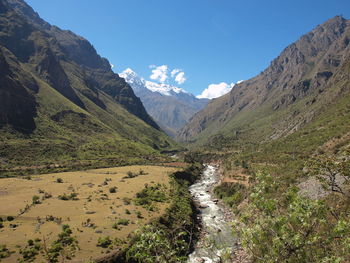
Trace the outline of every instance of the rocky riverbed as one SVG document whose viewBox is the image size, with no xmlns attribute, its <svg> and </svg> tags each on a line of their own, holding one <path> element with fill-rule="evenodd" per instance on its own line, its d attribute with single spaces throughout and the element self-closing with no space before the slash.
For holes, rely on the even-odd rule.
<svg viewBox="0 0 350 263">
<path fill-rule="evenodd" d="M 225 259 L 229 259 L 232 255 L 237 243 L 236 240 L 232 234 L 232 228 L 229 223 L 231 218 L 231 214 L 212 193 L 214 186 L 219 182 L 220 178 L 216 170 L 215 166 L 207 165 L 200 180 L 195 184 L 190 187 L 190 191 L 200 211 L 199 217 L 202 222 L 201 237 L 196 246 L 195 251 L 189 255 L 188 263 L 196 263 L 200 262 L 204 263 L 225 262 Z"/>
</svg>

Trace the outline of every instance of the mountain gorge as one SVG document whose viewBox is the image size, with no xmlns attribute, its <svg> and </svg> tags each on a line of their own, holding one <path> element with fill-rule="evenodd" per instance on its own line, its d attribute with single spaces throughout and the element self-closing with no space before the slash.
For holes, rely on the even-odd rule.
<svg viewBox="0 0 350 263">
<path fill-rule="evenodd" d="M 32 155 L 36 156 L 35 165 L 56 162 L 63 162 L 68 159 L 83 160 L 109 159 L 113 156 L 114 161 L 121 161 L 125 157 L 138 159 L 177 147 L 175 143 L 166 136 L 152 118 L 147 113 L 140 100 L 126 82 L 111 70 L 108 60 L 99 56 L 93 46 L 85 39 L 69 31 L 62 30 L 43 21 L 23 0 L 0 0 L 0 62 L 1 66 L 0 87 L 0 126 L 1 132 L 0 155 L 3 165 L 10 167 L 19 163 L 29 165 L 33 164 Z"/>
<path fill-rule="evenodd" d="M 207 99 L 199 99 L 180 88 L 166 84 L 160 84 L 151 81 L 147 81 L 140 77 L 133 71 L 131 69 L 127 69 L 119 74 L 133 89 L 135 93 L 141 100 L 147 111 L 161 127 L 165 131 L 171 136 L 174 137 L 177 131 L 182 128 L 195 113 L 205 107 L 209 100 Z"/>
<path fill-rule="evenodd" d="M 178 139 L 198 146 L 211 147 L 215 146 L 219 148 L 225 145 L 229 148 L 241 147 L 245 144 L 261 144 L 282 141 L 289 136 L 295 134 L 299 140 L 310 138 L 323 138 L 318 141 L 311 139 L 307 143 L 313 143 L 314 150 L 318 143 L 323 143 L 332 138 L 329 134 L 343 136 L 349 128 L 348 116 L 350 51 L 349 47 L 350 37 L 350 22 L 340 16 L 336 16 L 313 30 L 285 49 L 277 58 L 272 61 L 270 66 L 257 76 L 234 86 L 231 92 L 210 102 L 206 108 L 196 114 L 178 134 Z M 316 124 L 323 128 L 315 129 Z"/>
</svg>

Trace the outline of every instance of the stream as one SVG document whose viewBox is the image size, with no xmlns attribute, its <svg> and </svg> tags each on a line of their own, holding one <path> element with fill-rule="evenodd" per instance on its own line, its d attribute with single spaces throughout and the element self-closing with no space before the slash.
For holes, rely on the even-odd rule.
<svg viewBox="0 0 350 263">
<path fill-rule="evenodd" d="M 231 254 L 235 246 L 236 241 L 232 234 L 232 228 L 225 219 L 225 212 L 223 207 L 218 204 L 218 200 L 213 196 L 212 191 L 214 187 L 220 179 L 215 167 L 207 164 L 206 167 L 199 182 L 195 183 L 190 187 L 190 191 L 193 198 L 201 212 L 200 215 L 202 223 L 201 237 L 196 246 L 194 251 L 189 256 L 188 263 L 198 263 L 225 262 L 224 259 L 226 256 Z"/>
</svg>

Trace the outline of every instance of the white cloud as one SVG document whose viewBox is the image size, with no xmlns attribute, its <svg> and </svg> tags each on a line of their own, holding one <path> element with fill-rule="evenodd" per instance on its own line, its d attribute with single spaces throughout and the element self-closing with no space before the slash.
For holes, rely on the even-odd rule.
<svg viewBox="0 0 350 263">
<path fill-rule="evenodd" d="M 182 72 L 178 73 L 175 78 L 175 82 L 180 85 L 184 83 L 186 80 L 186 79 L 184 75 L 185 74 L 182 70 Z"/>
<path fill-rule="evenodd" d="M 226 82 L 222 82 L 218 84 L 210 84 L 201 94 L 196 97 L 199 98 L 206 98 L 211 99 L 219 97 L 227 93 L 231 90 L 234 85 L 233 83 L 229 84 L 225 83 Z"/>
<path fill-rule="evenodd" d="M 168 66 L 166 65 L 157 66 L 151 65 L 150 68 L 154 68 L 152 70 L 152 75 L 151 73 L 150 79 L 160 81 L 158 82 L 164 83 L 168 78 Z"/>
<path fill-rule="evenodd" d="M 180 72 L 182 70 L 178 69 L 173 69 L 171 72 L 171 77 L 174 78 L 176 74 Z"/>
<path fill-rule="evenodd" d="M 111 69 L 115 68 L 114 67 L 114 65 L 110 63 Z"/>
</svg>

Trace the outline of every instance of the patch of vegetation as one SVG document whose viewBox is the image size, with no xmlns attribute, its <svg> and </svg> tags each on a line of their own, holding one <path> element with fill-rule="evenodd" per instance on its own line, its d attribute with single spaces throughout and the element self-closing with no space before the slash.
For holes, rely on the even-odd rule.
<svg viewBox="0 0 350 263">
<path fill-rule="evenodd" d="M 167 210 L 165 215 L 161 216 L 158 221 L 142 228 L 136 232 L 131 242 L 132 245 L 125 251 L 125 256 L 122 260 L 126 262 L 160 263 L 165 262 L 174 263 L 187 261 L 187 255 L 190 251 L 196 238 L 196 230 L 194 206 L 192 206 L 191 196 L 188 191 L 189 181 L 192 181 L 190 174 L 185 177 L 190 180 L 180 179 L 173 175 L 172 176 L 170 197 L 171 205 Z"/>
<path fill-rule="evenodd" d="M 56 181 L 58 183 L 63 183 L 63 179 L 61 178 L 57 178 Z"/>
<path fill-rule="evenodd" d="M 122 198 L 124 205 L 130 205 L 131 203 L 131 198 L 126 197 L 123 197 L 123 200 Z"/>
<path fill-rule="evenodd" d="M 33 205 L 38 204 L 40 204 L 41 203 L 40 198 L 39 196 L 35 195 L 32 197 L 32 203 Z"/>
<path fill-rule="evenodd" d="M 249 204 L 244 210 L 240 216 L 240 221 L 244 224 L 241 228 L 241 237 L 242 245 L 251 252 L 254 262 L 262 262 L 270 263 L 275 262 L 296 263 L 319 262 L 348 262 L 350 253 L 350 223 L 347 213 L 339 213 L 335 211 L 333 207 L 329 207 L 324 201 L 313 200 L 303 197 L 298 194 L 298 189 L 294 187 L 290 187 L 285 193 L 281 194 L 279 190 L 279 182 L 273 177 L 267 174 L 259 173 L 256 177 L 256 183 L 251 192 L 249 199 Z"/>
<path fill-rule="evenodd" d="M 134 198 L 134 201 L 135 205 L 138 205 L 143 207 L 153 212 L 156 208 L 154 205 L 155 202 L 166 202 L 167 200 L 167 189 L 165 185 L 162 185 L 158 183 L 158 184 L 153 185 L 149 186 L 150 185 L 146 184 L 144 189 L 136 194 L 136 198 Z"/>
<path fill-rule="evenodd" d="M 104 248 L 106 248 L 110 247 L 113 243 L 112 239 L 108 236 L 104 237 L 101 237 L 98 239 L 97 246 Z"/>
<path fill-rule="evenodd" d="M 110 193 L 116 193 L 117 192 L 117 188 L 115 185 L 114 187 L 110 187 L 109 190 Z"/>
<path fill-rule="evenodd" d="M 72 236 L 72 231 L 69 226 L 70 225 L 63 225 L 62 228 L 62 232 L 58 235 L 58 239 L 52 242 L 51 246 L 48 248 L 43 247 L 45 248 L 44 249 L 45 256 L 50 263 L 55 263 L 59 262 L 59 257 L 64 259 L 68 259 L 69 260 L 73 258 L 77 249 L 79 249 L 78 244 L 78 242 L 76 238 Z"/>
<path fill-rule="evenodd" d="M 137 218 L 142 219 L 143 217 L 141 211 L 136 211 Z"/>
<path fill-rule="evenodd" d="M 64 193 L 63 195 L 59 195 L 58 198 L 58 199 L 66 201 L 71 200 L 79 200 L 77 196 L 79 195 L 75 192 L 73 192 L 69 194 Z"/>
<path fill-rule="evenodd" d="M 120 230 L 120 226 L 125 226 L 129 225 L 130 221 L 131 220 L 125 219 L 119 219 L 113 224 L 112 228 L 117 229 L 115 230 Z"/>
<path fill-rule="evenodd" d="M 25 247 L 20 249 L 19 253 L 22 255 L 23 261 L 28 262 L 33 262 L 36 258 L 36 257 L 40 252 L 42 248 L 41 241 L 40 239 L 37 239 L 34 241 L 30 239 L 30 240 L 27 241 L 27 245 Z"/>
<path fill-rule="evenodd" d="M 227 204 L 231 207 L 234 207 L 241 203 L 245 198 L 246 196 L 246 188 L 244 185 L 237 183 L 229 183 L 225 182 L 214 188 L 214 192 L 217 197 L 221 199 Z"/>
<path fill-rule="evenodd" d="M 10 256 L 12 252 L 5 246 L 7 245 L 0 245 L 0 260 L 6 258 Z"/>
</svg>

